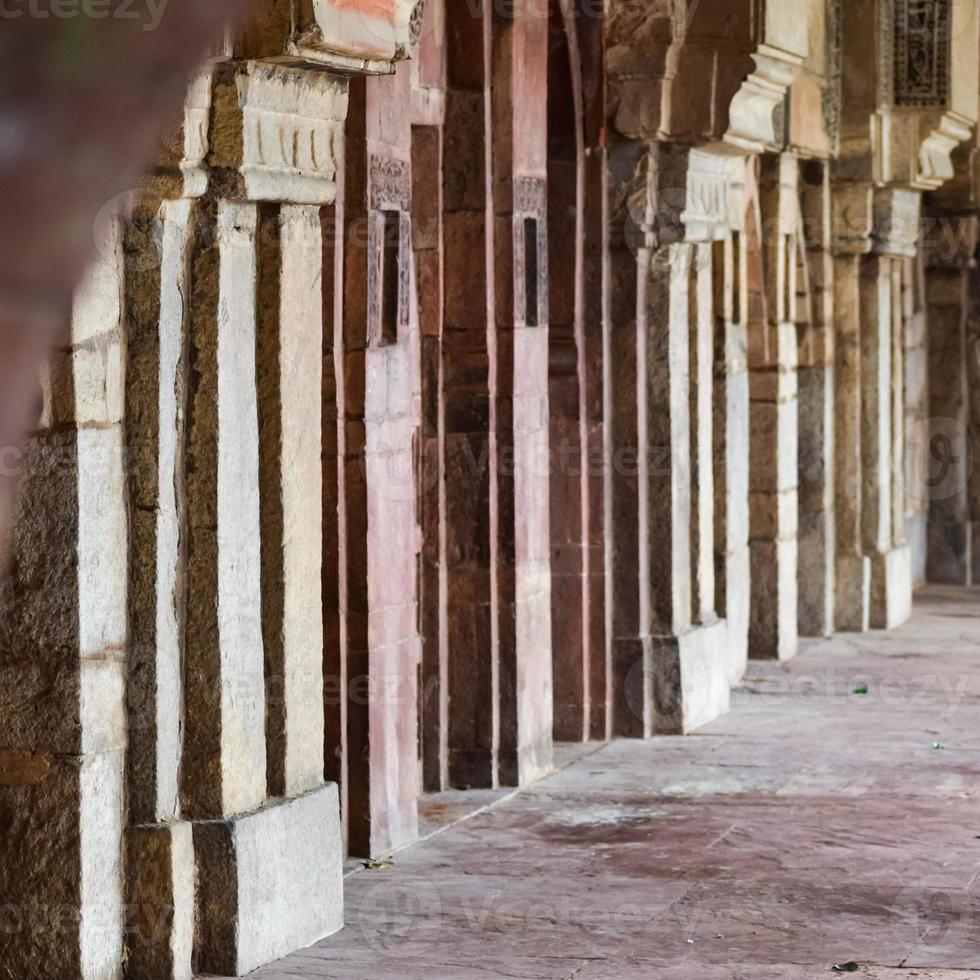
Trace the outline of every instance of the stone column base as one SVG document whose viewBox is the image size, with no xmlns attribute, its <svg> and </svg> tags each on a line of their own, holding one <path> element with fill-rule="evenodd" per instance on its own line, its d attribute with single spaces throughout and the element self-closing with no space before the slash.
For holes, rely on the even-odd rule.
<svg viewBox="0 0 980 980">
<path fill-rule="evenodd" d="M 297 950 L 313 944 L 343 928 L 342 845 L 337 787 L 332 783 L 303 796 L 275 802 L 259 811 L 230 819 L 194 822 L 193 837 L 198 876 L 198 923 L 195 944 L 198 970 L 203 973 L 220 976 L 241 976 Z"/>
<path fill-rule="evenodd" d="M 751 598 L 751 583 L 750 552 L 747 545 L 727 557 L 726 596 L 725 618 L 727 623 L 728 635 L 726 643 L 728 666 L 728 679 L 731 687 L 740 683 L 747 669 L 749 657 L 749 633 Z"/>
<path fill-rule="evenodd" d="M 835 629 L 842 632 L 866 632 L 870 627 L 870 609 L 871 563 L 868 558 L 838 555 L 835 561 Z"/>
<path fill-rule="evenodd" d="M 926 572 L 928 581 L 933 584 L 962 585 L 970 585 L 972 527 L 968 522 L 960 520 L 943 520 L 931 516 L 927 526 L 927 545 Z"/>
<path fill-rule="evenodd" d="M 730 659 L 727 647 L 729 630 L 726 619 L 709 624 L 696 626 L 678 636 L 651 637 L 654 689 L 654 734 L 686 734 L 717 719 L 730 709 Z"/>
<path fill-rule="evenodd" d="M 195 881 L 194 852 L 191 822 L 181 821 L 170 824 L 159 824 L 131 827 L 127 833 L 128 879 L 127 888 L 127 948 L 125 976 L 134 980 L 193 980 L 192 966 L 195 910 Z"/>
<path fill-rule="evenodd" d="M 886 554 L 873 556 L 871 563 L 870 626 L 876 629 L 892 629 L 907 621 L 911 615 L 912 605 L 911 549 L 905 545 L 893 549 Z"/>
</svg>

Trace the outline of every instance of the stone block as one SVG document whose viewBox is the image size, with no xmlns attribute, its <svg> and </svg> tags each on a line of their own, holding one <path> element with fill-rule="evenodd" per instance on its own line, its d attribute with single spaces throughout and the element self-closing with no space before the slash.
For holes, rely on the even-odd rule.
<svg viewBox="0 0 980 980">
<path fill-rule="evenodd" d="M 971 545 L 971 526 L 967 521 L 940 520 L 933 516 L 927 521 L 926 579 L 931 583 L 953 585 L 970 585 Z"/>
<path fill-rule="evenodd" d="M 749 649 L 751 658 L 786 660 L 794 656 L 798 649 L 798 589 L 797 580 L 798 552 L 797 541 L 795 537 L 786 540 L 770 541 L 751 541 L 750 548 L 752 591 Z"/>
<path fill-rule="evenodd" d="M 814 513 L 800 513 L 798 590 L 799 594 L 798 623 L 800 636 L 825 637 L 833 633 L 833 605 L 834 547 L 832 513 L 825 511 Z"/>
<path fill-rule="evenodd" d="M 892 550 L 881 556 L 873 556 L 871 563 L 870 624 L 875 629 L 892 629 L 906 622 L 911 615 L 912 599 L 911 552 L 907 545 Z"/>
<path fill-rule="evenodd" d="M 93 340 L 118 329 L 121 321 L 122 305 L 122 237 L 120 220 L 115 218 L 105 220 L 103 214 L 103 220 L 95 229 L 98 258 L 92 264 L 74 295 L 71 322 L 71 343 L 75 345 L 90 344 Z"/>
<path fill-rule="evenodd" d="M 74 391 L 74 420 L 80 425 L 107 425 L 122 422 L 124 410 L 123 379 L 123 360 L 119 336 L 114 332 L 106 336 L 93 339 L 90 345 L 75 349 L 71 355 Z"/>
<path fill-rule="evenodd" d="M 131 827 L 127 833 L 127 949 L 125 975 L 130 980 L 193 980 L 193 949 L 195 906 L 195 872 L 192 825 L 186 821 L 177 823 Z"/>
<path fill-rule="evenodd" d="M 0 913 L 3 936 L 3 969 L 9 976 L 53 980 L 76 977 L 80 980 L 117 980 L 123 951 L 123 889 L 122 866 L 123 800 L 123 752 L 113 752 L 71 757 L 42 753 L 0 752 L 0 808 L 4 814 L 3 903 Z"/>
<path fill-rule="evenodd" d="M 928 521 L 925 513 L 917 512 L 908 514 L 906 521 L 906 537 L 911 551 L 912 573 L 912 585 L 916 587 L 927 582 L 927 551 Z"/>
<path fill-rule="evenodd" d="M 726 556 L 726 593 L 725 620 L 728 632 L 727 644 L 729 683 L 734 686 L 740 682 L 748 665 L 749 653 L 749 634 L 751 599 L 750 549 L 747 542 Z"/>
<path fill-rule="evenodd" d="M 79 640 L 82 655 L 112 650 L 122 651 L 127 633 L 126 589 L 128 569 L 127 509 L 123 457 L 123 437 L 121 425 L 108 428 L 80 429 L 77 436 L 79 513 L 78 538 Z"/>
<path fill-rule="evenodd" d="M 342 864 L 343 844 L 340 832 L 337 785 L 329 784 L 303 796 L 274 803 L 261 810 L 229 820 L 196 822 L 193 834 L 199 893 L 195 954 L 199 971 L 224 976 L 242 976 L 297 949 L 305 948 L 340 930 L 344 925 Z"/>
<path fill-rule="evenodd" d="M 838 553 L 835 560 L 835 595 L 834 618 L 835 628 L 840 631 L 851 632 L 866 632 L 869 628 L 870 614 L 871 562 L 867 557 L 847 555 Z"/>
<path fill-rule="evenodd" d="M 654 703 L 653 728 L 656 734 L 686 734 L 708 724 L 728 712 L 730 701 L 730 663 L 727 650 L 728 628 L 724 619 L 710 624 L 696 626 L 675 637 L 651 637 Z"/>
</svg>

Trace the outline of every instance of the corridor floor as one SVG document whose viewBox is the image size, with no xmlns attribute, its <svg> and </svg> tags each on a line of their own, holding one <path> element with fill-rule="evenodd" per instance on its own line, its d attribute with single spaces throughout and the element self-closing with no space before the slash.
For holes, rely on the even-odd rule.
<svg viewBox="0 0 980 980">
<path fill-rule="evenodd" d="M 919 596 L 913 621 L 891 634 L 846 635 L 809 645 L 787 665 L 752 664 L 728 717 L 689 737 L 618 743 L 560 756 L 565 768 L 527 790 L 397 855 L 389 868 L 357 871 L 347 881 L 347 927 L 343 933 L 253 975 L 257 978 L 323 977 L 356 980 L 483 980 L 494 977 L 591 980 L 798 980 L 835 975 L 833 965 L 857 963 L 859 978 L 941 980 L 980 977 L 980 590 L 930 589 Z"/>
</svg>

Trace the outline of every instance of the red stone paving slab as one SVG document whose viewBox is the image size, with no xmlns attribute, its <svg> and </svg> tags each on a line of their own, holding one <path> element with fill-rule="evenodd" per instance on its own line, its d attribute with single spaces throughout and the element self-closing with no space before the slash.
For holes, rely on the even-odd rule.
<svg viewBox="0 0 980 980">
<path fill-rule="evenodd" d="M 754 664 L 731 714 L 691 737 L 617 742 L 584 756 L 562 750 L 560 771 L 523 792 L 399 854 L 388 871 L 359 871 L 347 881 L 347 927 L 343 933 L 254 975 L 257 980 L 312 976 L 354 980 L 482 980 L 493 977 L 563 980 L 793 980 L 835 976 L 833 964 L 856 959 L 866 980 L 955 980 L 980 975 L 980 702 L 980 591 L 968 604 L 941 591 L 928 593 L 911 624 L 900 631 L 815 643 L 788 665 Z M 430 826 L 467 810 L 458 798 L 435 802 Z M 850 686 L 863 676 L 870 694 L 856 696 Z"/>
</svg>

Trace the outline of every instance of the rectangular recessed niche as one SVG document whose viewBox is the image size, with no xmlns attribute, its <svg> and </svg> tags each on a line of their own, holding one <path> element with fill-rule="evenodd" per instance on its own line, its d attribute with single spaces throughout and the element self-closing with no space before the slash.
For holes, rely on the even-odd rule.
<svg viewBox="0 0 980 980">
<path fill-rule="evenodd" d="M 538 306 L 539 302 L 538 289 L 539 266 L 538 243 L 538 219 L 533 217 L 525 217 L 524 222 L 524 240 L 525 306 L 525 325 L 530 326 L 538 326 Z"/>
<path fill-rule="evenodd" d="M 380 344 L 386 345 L 398 343 L 399 299 L 400 259 L 400 211 L 383 211 L 383 218 L 381 260 L 381 275 Z"/>
</svg>

